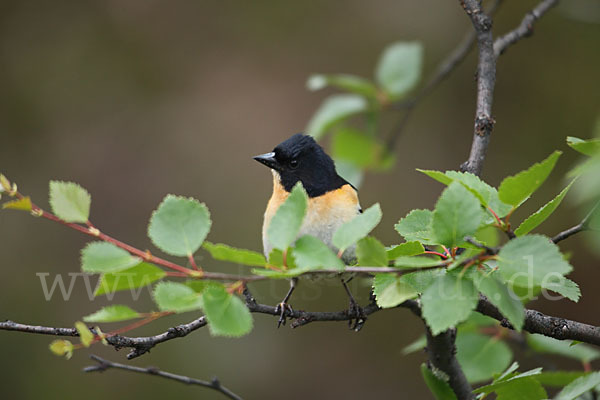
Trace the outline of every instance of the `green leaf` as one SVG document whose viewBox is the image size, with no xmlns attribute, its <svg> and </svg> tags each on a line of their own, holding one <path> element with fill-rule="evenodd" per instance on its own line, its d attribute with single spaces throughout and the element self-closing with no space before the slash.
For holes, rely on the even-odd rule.
<svg viewBox="0 0 600 400">
<path fill-rule="evenodd" d="M 406 256 L 402 256 L 395 259 L 394 265 L 397 267 L 406 268 L 412 268 L 431 267 L 435 266 L 442 265 L 444 261 L 437 258 L 428 257 L 422 256 L 411 256 L 413 257 Z"/>
<path fill-rule="evenodd" d="M 387 256 L 388 260 L 393 260 L 401 256 L 412 256 L 422 254 L 425 250 L 423 246 L 420 242 L 416 241 L 412 241 L 410 242 L 402 243 L 387 249 Z"/>
<path fill-rule="evenodd" d="M 520 226 L 514 231 L 515 235 L 520 236 L 524 235 L 528 233 L 534 229 L 548 218 L 556 209 L 560 204 L 575 181 L 572 181 L 569 185 L 562 190 L 556 197 L 546 204 L 520 224 Z"/>
<path fill-rule="evenodd" d="M 422 305 L 422 312 L 425 319 L 433 334 L 436 335 L 465 320 L 478 303 L 478 293 L 470 280 L 458 277 L 454 274 L 445 274 L 436 278 L 433 282 L 423 293 L 421 297 Z"/>
<path fill-rule="evenodd" d="M 333 245 L 338 248 L 342 252 L 362 238 L 368 235 L 375 227 L 380 222 L 382 215 L 381 209 L 378 202 L 365 211 L 339 227 L 334 234 L 332 240 Z"/>
<path fill-rule="evenodd" d="M 267 229 L 267 236 L 270 243 L 277 249 L 284 251 L 296 240 L 306 214 L 308 201 L 308 197 L 301 183 L 299 181 L 294 187 L 284 203 L 280 205 L 272 219 Z"/>
<path fill-rule="evenodd" d="M 50 181 L 50 204 L 54 214 L 66 222 L 83 223 L 88 222 L 91 200 L 91 196 L 87 191 L 77 184 L 72 182 Z"/>
<path fill-rule="evenodd" d="M 397 274 L 378 273 L 380 274 L 375 274 L 373 281 L 373 291 L 376 297 L 377 305 L 382 308 L 390 308 L 398 305 L 409 299 L 417 297 L 418 293 L 415 289 L 408 284 L 402 281 Z"/>
<path fill-rule="evenodd" d="M 582 377 L 578 378 L 565 387 L 562 391 L 557 394 L 554 400 L 572 400 L 577 398 L 581 395 L 593 389 L 600 384 L 600 372 L 594 372 Z"/>
<path fill-rule="evenodd" d="M 318 139 L 338 123 L 356 114 L 364 112 L 368 109 L 368 104 L 365 98 L 359 95 L 351 94 L 340 94 L 330 96 L 324 100 L 309 122 L 305 132 Z"/>
<path fill-rule="evenodd" d="M 473 194 L 477 197 L 483 206 L 491 208 L 500 217 L 504 217 L 510 212 L 511 206 L 500 201 L 498 193 L 496 189 L 483 181 L 477 176 L 468 172 L 448 171 L 444 173 L 437 171 L 416 169 L 421 172 L 438 181 L 443 184 L 448 185 L 455 181 L 459 182 Z"/>
<path fill-rule="evenodd" d="M 92 343 L 94 339 L 94 335 L 89 329 L 83 322 L 77 321 L 74 325 L 79 335 L 80 339 L 81 342 L 84 347 L 89 347 Z"/>
<path fill-rule="evenodd" d="M 435 280 L 437 278 L 444 275 L 446 272 L 442 269 L 427 269 L 425 270 L 411 273 L 403 274 L 401 275 L 400 280 L 408 284 L 416 289 L 419 293 L 423 293 Z"/>
<path fill-rule="evenodd" d="M 571 265 L 565 260 L 558 247 L 553 243 L 547 237 L 539 235 L 527 235 L 513 239 L 503 246 L 498 255 L 498 267 L 501 274 L 507 281 L 516 286 L 528 288 L 532 288 L 536 286 L 540 286 L 553 291 L 558 291 L 556 280 L 557 276 L 562 276 L 570 272 L 572 269 Z"/>
<path fill-rule="evenodd" d="M 503 342 L 496 338 L 472 332 L 459 332 L 456 340 L 457 354 L 457 358 L 469 382 L 481 382 L 489 379 L 505 370 L 510 364 L 512 357 L 512 353 L 509 347 Z"/>
<path fill-rule="evenodd" d="M 377 65 L 375 74 L 377 83 L 381 85 L 391 96 L 393 99 L 397 99 L 416 86 L 420 78 L 421 74 L 423 59 L 423 48 L 421 44 L 417 42 L 397 42 L 386 47 Z"/>
<path fill-rule="evenodd" d="M 153 212 L 148 229 L 148 234 L 154 245 L 166 253 L 175 256 L 189 256 L 196 252 L 206 237 L 211 227 L 211 221 L 209 211 L 205 204 L 199 202 L 195 199 L 172 195 L 167 195 L 156 210 Z"/>
<path fill-rule="evenodd" d="M 183 283 L 187 286 L 191 288 L 197 293 L 201 294 L 202 293 L 209 287 L 217 286 L 218 287 L 222 287 L 223 285 L 219 282 L 201 279 L 190 279 L 192 280 L 187 280 Z"/>
<path fill-rule="evenodd" d="M 549 274 L 546 279 L 543 285 L 544 288 L 558 293 L 563 296 L 577 303 L 581 295 L 579 287 L 576 283 L 562 276 L 554 274 L 554 275 Z"/>
<path fill-rule="evenodd" d="M 495 400 L 543 400 L 548 398 L 546 391 L 536 379 L 532 377 L 526 377 L 526 378 L 510 381 L 508 384 L 500 386 L 496 391 L 497 396 Z"/>
<path fill-rule="evenodd" d="M 498 191 L 500 200 L 505 203 L 517 208 L 524 202 L 537 190 L 550 174 L 562 152 L 556 151 L 541 162 L 535 164 L 525 171 L 520 172 L 516 175 L 505 178 L 502 182 Z"/>
<path fill-rule="evenodd" d="M 252 266 L 263 266 L 266 264 L 266 260 L 263 254 L 250 250 L 235 248 L 222 243 L 216 244 L 204 241 L 202 247 L 210 253 L 213 258 L 217 260 Z"/>
<path fill-rule="evenodd" d="M 213 286 L 206 289 L 203 294 L 204 309 L 208 321 L 211 334 L 218 336 L 240 337 L 248 333 L 252 330 L 253 322 L 252 317 L 248 309 L 240 298 L 227 292 L 224 287 L 217 287 Z"/>
<path fill-rule="evenodd" d="M 437 376 L 429 369 L 424 362 L 421 366 L 421 371 L 426 384 L 434 396 L 436 400 L 456 400 L 457 398 L 447 381 Z"/>
<path fill-rule="evenodd" d="M 113 293 L 118 291 L 143 287 L 163 278 L 166 276 L 166 272 L 154 265 L 146 262 L 141 262 L 135 266 L 121 271 L 110 273 L 103 273 L 94 294 L 96 296 L 108 293 Z"/>
<path fill-rule="evenodd" d="M 576 346 L 570 346 L 570 341 L 563 340 L 559 340 L 538 334 L 527 334 L 527 342 L 530 348 L 539 353 L 546 353 L 559 355 L 580 361 L 586 363 L 593 361 L 600 358 L 600 352 L 593 347 L 584 344 L 580 344 Z"/>
<path fill-rule="evenodd" d="M 478 290 L 485 295 L 492 304 L 495 305 L 502 314 L 511 324 L 519 332 L 523 327 L 525 315 L 523 303 L 519 299 L 506 284 L 497 279 L 497 272 L 490 275 L 481 275 L 475 280 Z"/>
<path fill-rule="evenodd" d="M 563 387 L 569 384 L 578 378 L 585 375 L 586 373 L 582 371 L 552 371 L 550 372 L 544 372 L 536 376 L 536 380 L 542 384 L 546 386 L 555 387 Z"/>
<path fill-rule="evenodd" d="M 575 137 L 568 136 L 566 140 L 568 145 L 572 148 L 580 153 L 588 156 L 592 156 L 600 152 L 600 139 L 593 139 L 585 140 Z"/>
<path fill-rule="evenodd" d="M 31 211 L 32 209 L 32 205 L 31 200 L 29 196 L 28 196 L 23 197 L 23 198 L 6 202 L 2 204 L 2 209 L 10 209 L 26 211 Z"/>
<path fill-rule="evenodd" d="M 536 368 L 519 374 L 513 373 L 518 369 L 519 365 L 517 362 L 513 362 L 512 365 L 490 384 L 478 388 L 473 391 L 475 394 L 481 393 L 488 394 L 493 392 L 497 389 L 504 386 L 511 385 L 515 384 L 517 380 L 527 379 L 531 379 L 534 375 L 536 382 L 541 375 L 542 368 Z"/>
<path fill-rule="evenodd" d="M 309 235 L 304 235 L 297 240 L 294 249 L 294 254 L 296 265 L 300 268 L 307 271 L 317 269 L 322 269 L 343 270 L 345 267 L 344 263 L 334 254 L 330 248 L 317 238 Z"/>
<path fill-rule="evenodd" d="M 153 294 L 155 301 L 161 311 L 171 311 L 179 313 L 200 309 L 203 306 L 202 297 L 191 288 L 184 284 L 172 282 L 160 282 L 155 287 Z"/>
<path fill-rule="evenodd" d="M 458 246 L 463 243 L 465 237 L 474 235 L 480 225 L 483 215 L 479 200 L 470 192 L 459 183 L 456 182 L 449 185 L 443 192 L 436 204 L 431 223 L 431 228 L 435 237 L 437 242 L 451 248 Z"/>
<path fill-rule="evenodd" d="M 49 346 L 50 351 L 54 354 L 60 356 L 64 356 L 68 361 L 72 356 L 74 348 L 73 344 L 67 340 L 53 340 Z"/>
<path fill-rule="evenodd" d="M 431 231 L 431 223 L 433 212 L 429 210 L 414 209 L 407 216 L 400 220 L 395 226 L 396 231 L 407 241 L 417 241 L 426 244 L 436 244 L 433 239 L 433 234 Z"/>
<path fill-rule="evenodd" d="M 333 158 L 349 162 L 360 168 L 369 168 L 377 170 L 387 169 L 392 166 L 394 159 L 393 155 L 380 143 L 373 137 L 353 128 L 343 128 L 336 132 L 333 138 L 332 146 Z"/>
<path fill-rule="evenodd" d="M 105 322 L 114 322 L 140 318 L 140 314 L 134 310 L 127 306 L 123 305 L 112 305 L 110 306 L 104 307 L 98 311 L 87 316 L 82 319 L 86 322 L 95 322 L 100 323 Z"/>
<path fill-rule="evenodd" d="M 329 75 L 315 74 L 309 77 L 306 84 L 307 88 L 312 91 L 320 90 L 328 86 L 330 86 L 365 96 L 371 98 L 375 98 L 377 94 L 377 88 L 373 83 L 366 79 L 354 75 L 344 74 Z"/>
<path fill-rule="evenodd" d="M 373 237 L 366 237 L 358 241 L 356 250 L 356 254 L 358 259 L 358 265 L 367 266 L 388 266 L 388 258 L 386 250 L 382 243 Z"/>
<path fill-rule="evenodd" d="M 141 263 L 141 258 L 130 255 L 126 250 L 122 249 L 111 243 L 105 242 L 89 242 L 81 252 L 81 264 L 82 271 L 90 273 L 109 273 L 121 271 Z"/>
</svg>

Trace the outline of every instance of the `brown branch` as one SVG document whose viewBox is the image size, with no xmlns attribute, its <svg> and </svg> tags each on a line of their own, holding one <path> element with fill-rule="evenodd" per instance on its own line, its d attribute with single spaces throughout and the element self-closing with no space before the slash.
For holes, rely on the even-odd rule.
<svg viewBox="0 0 600 400">
<path fill-rule="evenodd" d="M 535 8 L 528 12 L 521 22 L 518 27 L 495 40 L 493 48 L 495 56 L 497 57 L 505 52 L 507 48 L 524 38 L 530 37 L 533 33 L 534 25 L 537 20 L 542 17 L 545 13 L 558 4 L 558 0 L 542 0 Z"/>
<path fill-rule="evenodd" d="M 594 206 L 588 214 L 584 218 L 580 223 L 566 230 L 561 232 L 554 236 L 552 240 L 555 244 L 572 236 L 582 231 L 589 230 L 589 224 L 591 220 L 594 215 L 600 208 L 600 200 Z"/>
<path fill-rule="evenodd" d="M 547 315 L 535 310 L 525 309 L 525 322 L 523 328 L 526 332 L 540 334 L 560 340 L 575 340 L 595 345 L 600 346 L 600 327 L 595 326 L 566 319 Z M 476 311 L 500 321 L 502 325 L 510 329 L 514 329 L 507 319 L 500 313 L 496 307 L 487 300 L 488 299 L 481 295 Z"/>
<path fill-rule="evenodd" d="M 401 135 L 415 107 L 422 99 L 428 95 L 443 81 L 447 78 L 450 74 L 467 56 L 471 50 L 475 42 L 476 34 L 471 28 L 464 36 L 455 49 L 443 60 L 442 60 L 428 80 L 414 96 L 408 100 L 397 106 L 405 111 L 388 138 L 387 143 L 387 147 L 390 151 L 394 148 L 398 139 Z M 489 9 L 488 14 L 493 15 L 496 11 L 503 0 L 496 0 Z"/>
<path fill-rule="evenodd" d="M 459 0 L 465 11 L 471 20 L 476 36 L 478 48 L 477 91 L 476 111 L 473 138 L 469 159 L 461 166 L 461 170 L 477 175 L 481 173 L 491 133 L 495 122 L 492 117 L 492 109 L 494 89 L 496 77 L 496 58 L 494 54 L 494 46 L 492 34 L 492 20 L 483 10 L 478 0 Z"/>
<path fill-rule="evenodd" d="M 122 364 L 106 360 L 96 355 L 91 355 L 90 358 L 98 363 L 98 365 L 89 366 L 84 368 L 83 371 L 87 373 L 92 372 L 103 372 L 111 368 L 124 370 L 132 372 L 157 376 L 190 385 L 196 385 L 212 389 L 221 393 L 230 399 L 239 400 L 243 399 L 222 385 L 217 378 L 213 378 L 210 382 L 162 371 L 155 367 L 149 367 L 145 368 Z"/>
<path fill-rule="evenodd" d="M 183 337 L 200 328 L 207 324 L 206 318 L 203 316 L 188 323 L 179 325 L 171 328 L 164 332 L 153 336 L 145 337 L 130 337 L 118 335 L 107 336 L 106 339 L 109 345 L 113 346 L 115 349 L 128 348 L 132 349 L 127 355 L 127 359 L 134 359 L 150 351 L 155 345 L 177 338 Z M 16 331 L 20 332 L 60 336 L 78 337 L 79 335 L 75 328 L 61 328 L 27 325 L 8 321 L 0 322 L 0 330 Z M 95 333 L 94 329 L 90 330 Z"/>
</svg>

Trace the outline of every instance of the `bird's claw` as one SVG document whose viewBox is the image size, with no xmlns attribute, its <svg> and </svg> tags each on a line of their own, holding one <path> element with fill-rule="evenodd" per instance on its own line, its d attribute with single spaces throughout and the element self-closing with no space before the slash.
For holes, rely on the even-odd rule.
<svg viewBox="0 0 600 400">
<path fill-rule="evenodd" d="M 290 314 L 290 318 L 293 311 L 292 306 L 285 302 L 280 302 L 277 306 L 275 310 L 275 313 L 279 314 L 278 325 L 277 324 L 278 329 L 281 325 L 286 325 L 287 316 L 286 318 L 286 312 Z"/>
<path fill-rule="evenodd" d="M 362 307 L 359 306 L 353 298 L 350 298 L 350 305 L 348 310 L 348 314 L 350 318 L 348 322 L 349 329 L 353 330 L 356 332 L 360 331 L 367 319 L 367 317 Z"/>
</svg>

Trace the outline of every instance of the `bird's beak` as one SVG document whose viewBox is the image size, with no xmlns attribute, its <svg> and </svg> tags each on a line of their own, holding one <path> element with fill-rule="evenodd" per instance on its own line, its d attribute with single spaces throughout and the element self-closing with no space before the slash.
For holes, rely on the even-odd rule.
<svg viewBox="0 0 600 400">
<path fill-rule="evenodd" d="M 279 164 L 276 159 L 275 157 L 275 153 L 273 152 L 269 152 L 261 155 L 255 156 L 254 155 L 253 159 L 263 164 L 272 169 L 277 169 L 277 168 Z"/>
</svg>

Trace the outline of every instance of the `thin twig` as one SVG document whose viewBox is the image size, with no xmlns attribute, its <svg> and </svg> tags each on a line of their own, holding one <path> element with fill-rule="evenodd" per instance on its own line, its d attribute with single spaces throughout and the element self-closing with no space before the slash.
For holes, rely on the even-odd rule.
<svg viewBox="0 0 600 400">
<path fill-rule="evenodd" d="M 404 111 L 397 124 L 390 134 L 387 140 L 387 147 L 390 151 L 394 148 L 406 125 L 415 107 L 422 99 L 428 95 L 443 81 L 447 78 L 450 74 L 467 56 L 474 45 L 476 36 L 474 31 L 471 28 L 465 35 L 453 51 L 443 60 L 438 65 L 427 81 L 413 97 L 403 102 L 397 107 Z M 503 0 L 496 0 L 491 6 L 488 12 L 491 16 L 495 13 L 502 1 Z"/>
<path fill-rule="evenodd" d="M 90 358 L 98 363 L 98 365 L 89 366 L 84 368 L 83 371 L 87 373 L 92 372 L 103 372 L 111 368 L 124 370 L 132 372 L 157 376 L 172 380 L 189 385 L 196 385 L 212 389 L 221 393 L 231 399 L 238 400 L 242 400 L 242 398 L 234 393 L 230 390 L 222 385 L 217 378 L 213 378 L 210 382 L 162 371 L 155 367 L 147 367 L 145 368 L 122 364 L 107 360 L 95 355 L 90 355 Z"/>
<path fill-rule="evenodd" d="M 555 244 L 572 236 L 580 232 L 585 230 L 589 230 L 589 223 L 594 215 L 600 207 L 600 201 L 594 205 L 592 209 L 584 218 L 580 223 L 566 230 L 561 232 L 555 236 L 554 236 L 552 240 Z"/>
<path fill-rule="evenodd" d="M 534 23 L 540 18 L 549 10 L 558 4 L 559 0 L 543 0 L 533 9 L 525 15 L 518 27 L 495 40 L 493 48 L 495 56 L 497 57 L 505 52 L 507 48 L 524 38 L 530 37 L 533 33 Z"/>
</svg>

